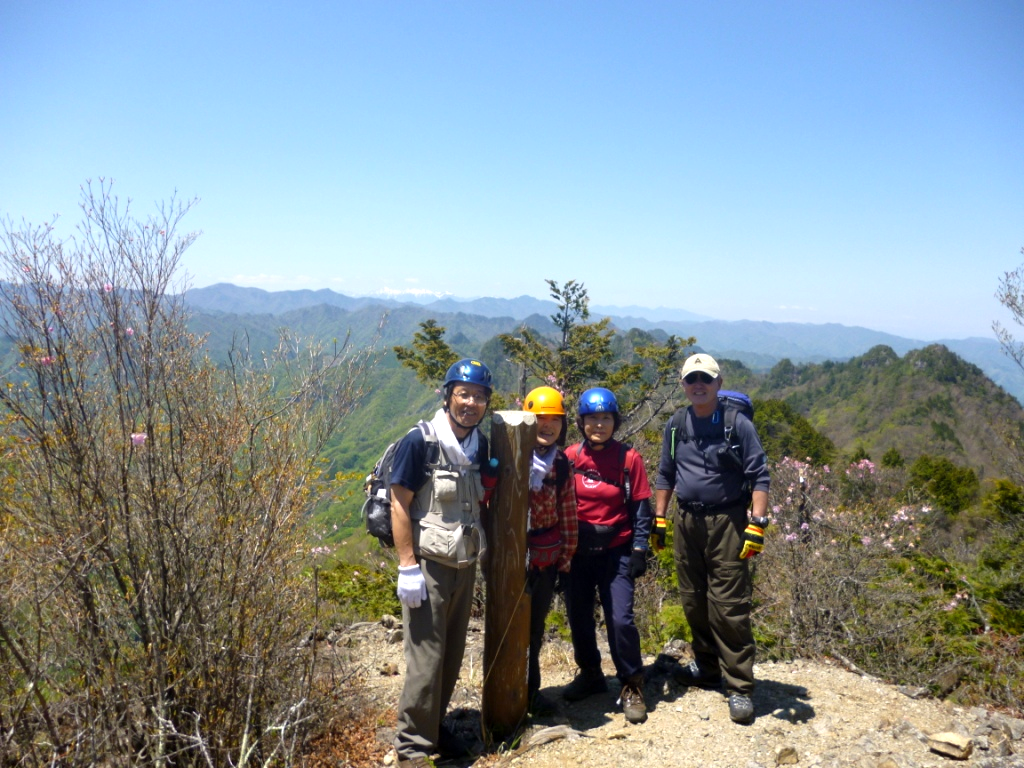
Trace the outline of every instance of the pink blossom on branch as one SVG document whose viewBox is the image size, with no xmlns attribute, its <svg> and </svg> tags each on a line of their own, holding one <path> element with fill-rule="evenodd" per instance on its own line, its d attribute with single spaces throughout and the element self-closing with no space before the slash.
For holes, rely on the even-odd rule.
<svg viewBox="0 0 1024 768">
<path fill-rule="evenodd" d="M 133 446 L 141 446 L 145 444 L 147 438 L 147 434 L 143 432 L 138 433 L 131 433 L 130 438 Z"/>
</svg>

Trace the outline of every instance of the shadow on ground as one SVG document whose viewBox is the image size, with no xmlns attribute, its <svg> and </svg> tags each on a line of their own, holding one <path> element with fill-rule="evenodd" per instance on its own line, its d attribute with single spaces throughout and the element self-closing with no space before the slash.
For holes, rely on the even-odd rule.
<svg viewBox="0 0 1024 768">
<path fill-rule="evenodd" d="M 478 757 L 437 761 L 438 765 L 467 768 L 483 755 L 513 750 L 525 729 L 564 725 L 583 733 L 603 727 L 616 718 L 621 718 L 621 707 L 618 703 L 620 685 L 614 676 L 606 676 L 609 692 L 596 694 L 578 702 L 569 703 L 561 696 L 565 686 L 550 686 L 542 689 L 542 693 L 556 704 L 556 711 L 548 715 L 525 718 L 516 733 L 507 740 L 485 743 L 481 728 L 481 711 L 477 708 L 458 708 L 448 714 L 445 720 L 446 725 L 473 747 Z M 761 678 L 757 683 L 753 699 L 756 717 L 772 717 L 794 723 L 805 723 L 815 718 L 815 709 L 810 703 L 810 692 L 804 687 Z M 680 701 L 690 688 L 677 685 L 672 678 L 673 670 L 680 668 L 680 662 L 672 656 L 661 655 L 646 669 L 644 693 L 648 711 L 653 713 L 660 705 Z"/>
</svg>

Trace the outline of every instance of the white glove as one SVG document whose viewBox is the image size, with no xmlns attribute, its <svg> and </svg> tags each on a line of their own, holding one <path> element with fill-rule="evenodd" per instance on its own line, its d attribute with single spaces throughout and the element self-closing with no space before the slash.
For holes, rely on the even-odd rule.
<svg viewBox="0 0 1024 768">
<path fill-rule="evenodd" d="M 426 584 L 419 565 L 398 567 L 397 595 L 400 601 L 409 608 L 418 608 L 427 596 Z"/>
</svg>

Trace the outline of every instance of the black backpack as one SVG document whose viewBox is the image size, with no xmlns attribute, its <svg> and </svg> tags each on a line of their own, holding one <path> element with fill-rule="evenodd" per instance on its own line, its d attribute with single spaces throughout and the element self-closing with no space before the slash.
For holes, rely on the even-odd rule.
<svg viewBox="0 0 1024 768">
<path fill-rule="evenodd" d="M 395 454 L 399 441 L 395 441 L 388 446 L 370 474 L 366 478 L 364 485 L 366 499 L 361 510 L 365 523 L 367 532 L 377 538 L 383 547 L 394 547 L 391 513 L 390 480 Z M 437 466 L 440 458 L 440 446 L 432 425 L 426 421 L 420 421 L 410 432 L 418 428 L 422 433 L 427 446 L 427 469 Z"/>
<path fill-rule="evenodd" d="M 736 391 L 721 390 L 718 395 L 718 410 L 723 413 L 723 421 L 725 445 L 719 449 L 720 456 L 724 460 L 723 464 L 743 472 L 743 459 L 740 445 L 732 441 L 737 414 L 742 413 L 753 422 L 754 413 L 753 404 L 748 395 Z M 671 446 L 670 452 L 674 461 L 678 444 L 693 439 L 692 426 L 687 416 L 689 408 L 681 408 L 674 413 L 669 422 Z"/>
</svg>

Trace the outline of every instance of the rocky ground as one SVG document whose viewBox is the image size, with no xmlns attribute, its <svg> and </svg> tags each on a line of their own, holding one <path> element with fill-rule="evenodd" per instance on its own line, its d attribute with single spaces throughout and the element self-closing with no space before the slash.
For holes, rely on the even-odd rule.
<svg viewBox="0 0 1024 768">
<path fill-rule="evenodd" d="M 460 768 L 502 766 L 553 768 L 569 765 L 729 768 L 754 768 L 781 765 L 872 768 L 930 768 L 957 764 L 989 768 L 1024 768 L 1024 720 L 976 708 L 966 709 L 924 697 L 833 664 L 802 661 L 756 665 L 755 722 L 745 727 L 730 722 L 726 702 L 719 692 L 677 687 L 668 673 L 676 655 L 687 661 L 685 645 L 649 660 L 645 693 L 650 714 L 646 724 L 628 725 L 616 703 L 618 687 L 606 652 L 604 664 L 611 692 L 569 706 L 558 696 L 575 672 L 569 644 L 552 638 L 543 651 L 544 693 L 561 703 L 558 714 L 525 723 L 522 737 L 513 745 L 484 745 L 480 740 L 483 639 L 482 623 L 472 623 L 462 676 L 447 720 L 465 739 L 476 742 L 482 754 L 474 760 L 437 763 Z M 350 756 L 331 765 L 394 766 L 395 754 L 387 748 L 393 735 L 394 711 L 402 681 L 401 628 L 392 622 L 356 625 L 336 633 L 330 651 L 358 669 L 360 709 L 378 712 L 375 745 L 360 758 Z"/>
</svg>

